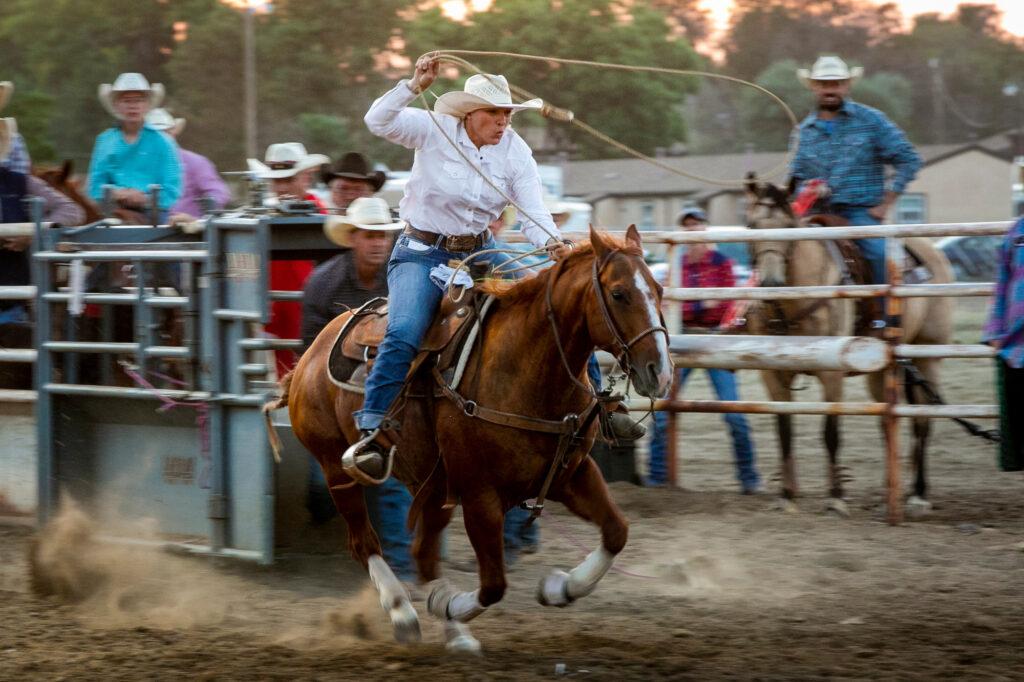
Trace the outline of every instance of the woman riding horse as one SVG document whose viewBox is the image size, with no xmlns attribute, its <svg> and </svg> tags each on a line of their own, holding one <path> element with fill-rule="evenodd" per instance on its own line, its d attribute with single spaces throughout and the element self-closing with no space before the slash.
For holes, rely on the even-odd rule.
<svg viewBox="0 0 1024 682">
<path fill-rule="evenodd" d="M 389 263 L 388 280 L 390 299 L 387 332 L 366 382 L 365 404 L 355 418 L 363 437 L 348 455 L 362 470 L 376 478 L 386 469 L 386 449 L 376 438 L 382 420 L 401 389 L 414 356 L 443 296 L 441 289 L 431 281 L 430 270 L 495 246 L 487 227 L 506 207 L 507 199 L 482 180 L 477 171 L 478 166 L 525 210 L 523 232 L 537 247 L 546 246 L 555 258 L 563 258 L 570 249 L 558 239 L 558 231 L 544 205 L 539 175 L 530 148 L 509 126 L 512 112 L 542 107 L 539 99 L 515 105 L 503 76 L 477 75 L 467 80 L 464 91 L 443 94 L 435 104 L 436 120 L 426 111 L 406 107 L 433 82 L 438 74 L 439 60 L 424 55 L 417 61 L 414 79 L 401 82 L 373 103 L 364 119 L 372 133 L 416 151 L 412 170 L 399 211 L 408 225 L 396 244 Z M 487 254 L 485 259 L 495 264 L 508 258 L 501 254 Z M 455 140 L 460 149 L 453 149 L 448 139 Z"/>
</svg>

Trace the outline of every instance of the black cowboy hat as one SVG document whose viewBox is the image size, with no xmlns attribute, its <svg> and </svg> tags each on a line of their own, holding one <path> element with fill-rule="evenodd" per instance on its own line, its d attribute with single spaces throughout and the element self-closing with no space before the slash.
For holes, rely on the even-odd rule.
<svg viewBox="0 0 1024 682">
<path fill-rule="evenodd" d="M 338 177 L 364 181 L 370 183 L 374 192 L 379 191 L 387 179 L 383 171 L 371 171 L 367 159 L 361 154 L 357 152 L 348 152 L 338 160 L 334 162 L 322 172 L 322 179 L 325 184 L 329 184 L 331 180 Z"/>
</svg>

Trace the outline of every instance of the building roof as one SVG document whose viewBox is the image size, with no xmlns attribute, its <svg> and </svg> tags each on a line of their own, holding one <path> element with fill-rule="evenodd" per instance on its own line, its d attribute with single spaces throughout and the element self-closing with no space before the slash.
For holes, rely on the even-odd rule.
<svg viewBox="0 0 1024 682">
<path fill-rule="evenodd" d="M 748 172 L 752 171 L 762 176 L 785 162 L 786 156 L 783 152 L 759 152 L 658 158 L 660 162 L 689 173 L 736 184 L 729 186 L 705 182 L 675 174 L 639 159 L 610 159 L 566 162 L 563 167 L 565 194 L 593 201 L 607 197 L 645 196 L 686 196 L 698 201 L 722 192 L 739 190 L 739 184 Z M 997 151 L 987 146 L 975 143 L 962 144 L 925 145 L 917 148 L 926 166 L 970 150 L 979 150 L 1002 158 Z M 773 179 L 781 183 L 787 174 L 784 167 Z"/>
</svg>

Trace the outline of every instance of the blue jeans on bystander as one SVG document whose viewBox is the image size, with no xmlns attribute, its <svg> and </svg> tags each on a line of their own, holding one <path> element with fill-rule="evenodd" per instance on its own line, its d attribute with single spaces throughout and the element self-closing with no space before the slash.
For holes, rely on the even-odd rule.
<svg viewBox="0 0 1024 682">
<path fill-rule="evenodd" d="M 755 451 L 745 414 L 724 414 L 724 419 L 729 428 L 733 446 L 737 478 L 744 492 L 755 491 L 760 484 L 760 477 L 756 468 Z M 669 416 L 668 412 L 654 412 L 649 463 L 649 484 L 657 485 L 667 483 L 666 456 L 666 433 Z M 721 369 L 707 369 L 708 374 L 717 398 L 724 401 L 735 401 L 739 399 L 738 390 L 738 379 L 734 371 Z M 692 372 L 692 368 L 679 369 L 678 382 L 678 390 L 682 389 Z"/>
</svg>

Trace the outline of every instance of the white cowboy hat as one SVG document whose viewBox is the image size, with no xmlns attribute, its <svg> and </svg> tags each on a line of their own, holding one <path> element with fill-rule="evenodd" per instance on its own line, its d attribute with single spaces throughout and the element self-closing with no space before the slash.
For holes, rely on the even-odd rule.
<svg viewBox="0 0 1024 682">
<path fill-rule="evenodd" d="M 327 156 L 320 154 L 309 154 L 303 144 L 294 142 L 271 144 L 266 150 L 264 162 L 251 158 L 247 160 L 249 170 L 255 173 L 262 179 L 281 179 L 291 177 L 300 172 L 321 166 L 331 161 Z"/>
<path fill-rule="evenodd" d="M 539 110 L 543 105 L 542 99 L 534 99 L 518 104 L 512 102 L 511 93 L 505 76 L 488 74 L 477 74 L 466 80 L 463 91 L 454 91 L 443 94 L 437 100 L 434 106 L 434 112 L 451 115 L 461 118 L 473 111 L 483 108 L 501 108 L 513 111 L 528 110 Z"/>
<path fill-rule="evenodd" d="M 863 67 L 850 68 L 840 57 L 832 55 L 825 55 L 818 58 L 810 70 L 804 69 L 797 69 L 797 77 L 805 86 L 810 87 L 811 81 L 826 81 L 855 80 L 863 76 Z"/>
<path fill-rule="evenodd" d="M 9 81 L 0 81 L 0 111 L 2 111 L 13 93 L 14 87 L 13 83 Z"/>
<path fill-rule="evenodd" d="M 571 209 L 563 202 L 553 195 L 545 194 L 543 200 L 546 209 L 552 216 L 571 213 Z"/>
<path fill-rule="evenodd" d="M 151 107 L 159 107 L 163 101 L 165 94 L 164 86 L 159 83 L 150 84 L 143 74 L 129 72 L 120 74 L 113 84 L 103 84 L 99 86 L 98 93 L 100 102 L 107 111 L 116 118 L 120 117 L 114 106 L 114 101 L 119 93 L 126 92 L 143 92 L 148 94 Z"/>
<path fill-rule="evenodd" d="M 17 126 L 15 118 L 0 118 L 0 160 L 5 159 L 10 153 L 14 137 L 17 133 Z"/>
<path fill-rule="evenodd" d="M 174 118 L 165 108 L 154 108 L 145 115 L 145 124 L 159 131 L 166 132 L 176 137 L 184 130 L 186 123 L 185 118 Z"/>
<path fill-rule="evenodd" d="M 352 232 L 356 229 L 375 231 L 392 231 L 404 229 L 407 223 L 403 220 L 394 220 L 385 199 L 377 197 L 359 197 L 350 204 L 345 214 L 340 216 L 329 216 L 324 223 L 323 228 L 326 237 L 335 244 L 347 248 L 352 247 L 351 238 Z"/>
</svg>

